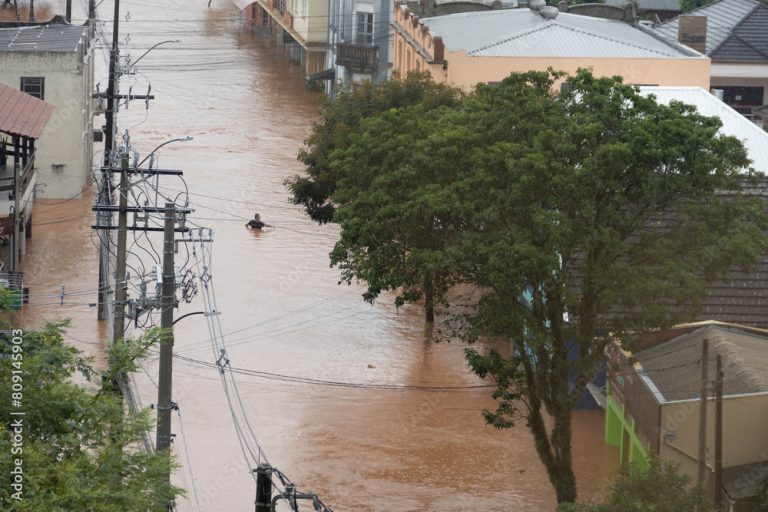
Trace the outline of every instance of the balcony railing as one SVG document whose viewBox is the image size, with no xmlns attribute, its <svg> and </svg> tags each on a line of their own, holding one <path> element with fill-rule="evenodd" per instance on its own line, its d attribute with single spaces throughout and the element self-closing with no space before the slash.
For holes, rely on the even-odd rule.
<svg viewBox="0 0 768 512">
<path fill-rule="evenodd" d="M 14 169 L 13 164 L 9 160 L 7 166 L 0 166 L 0 192 L 8 192 L 8 200 L 14 200 Z M 34 175 L 35 169 L 35 155 L 34 153 L 27 158 L 26 165 L 19 174 L 19 183 L 18 187 L 20 198 L 24 196 L 26 190 Z"/>
<path fill-rule="evenodd" d="M 336 64 L 348 68 L 354 72 L 367 73 L 374 73 L 378 67 L 378 46 L 349 43 L 338 43 L 336 50 Z"/>
</svg>

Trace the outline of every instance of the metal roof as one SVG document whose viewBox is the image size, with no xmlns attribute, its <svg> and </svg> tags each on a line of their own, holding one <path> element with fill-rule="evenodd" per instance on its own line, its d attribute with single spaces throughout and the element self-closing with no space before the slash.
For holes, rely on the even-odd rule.
<svg viewBox="0 0 768 512">
<path fill-rule="evenodd" d="M 668 11 L 679 12 L 681 11 L 680 7 L 679 0 L 636 0 L 638 8 L 643 11 Z M 629 0 L 605 0 L 605 4 L 620 7 L 632 2 Z"/>
<path fill-rule="evenodd" d="M 710 55 L 728 39 L 739 24 L 760 6 L 765 6 L 758 0 L 721 0 L 685 13 L 686 15 L 707 17 L 707 31 L 706 54 Z M 668 38 L 676 41 L 678 37 L 679 17 L 664 22 L 654 27 L 656 31 Z M 762 33 L 768 33 L 768 29 L 762 27 Z"/>
<path fill-rule="evenodd" d="M 744 330 L 734 327 L 719 325 L 708 325 L 648 349 L 637 352 L 634 356 L 642 367 L 641 371 L 651 380 L 663 397 L 664 401 L 699 399 L 701 383 L 701 361 L 703 339 L 707 338 L 709 342 L 708 360 L 710 371 L 710 378 L 714 380 L 717 354 L 722 357 L 723 365 L 727 370 L 724 382 L 724 396 L 768 392 L 768 333 L 759 333 L 754 330 Z"/>
<path fill-rule="evenodd" d="M 768 133 L 705 90 L 697 87 L 658 87 L 644 86 L 639 88 L 643 95 L 655 94 L 658 103 L 668 104 L 672 101 L 677 101 L 696 106 L 700 113 L 707 116 L 718 116 L 722 122 L 721 133 L 735 137 L 741 140 L 744 144 L 755 169 L 768 175 Z"/>
<path fill-rule="evenodd" d="M 695 56 L 695 54 L 624 22 L 565 13 L 559 13 L 555 19 L 547 19 L 528 9 L 509 9 L 503 10 L 463 13 L 427 18 L 422 20 L 434 36 L 441 36 L 446 47 L 451 51 L 464 50 L 470 55 L 481 56 L 559 57 L 614 57 L 637 58 L 675 58 Z"/>
<path fill-rule="evenodd" d="M 53 105 L 1 83 L 0 84 L 0 131 L 7 133 L 36 139 L 40 137 L 44 128 L 54 109 Z"/>
<path fill-rule="evenodd" d="M 7 28 L 0 28 L 0 52 L 76 52 L 85 41 L 87 36 L 88 26 L 56 25 Z"/>
</svg>

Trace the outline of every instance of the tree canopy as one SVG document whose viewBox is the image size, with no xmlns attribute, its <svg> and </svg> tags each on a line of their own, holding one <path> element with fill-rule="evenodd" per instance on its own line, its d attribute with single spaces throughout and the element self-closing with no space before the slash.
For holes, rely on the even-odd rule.
<svg viewBox="0 0 768 512">
<path fill-rule="evenodd" d="M 86 510 L 96 512 L 164 510 L 168 501 L 181 493 L 181 489 L 164 484 L 164 476 L 172 463 L 169 454 L 149 454 L 140 450 L 138 445 L 154 425 L 147 411 L 135 415 L 124 411 L 122 397 L 114 392 L 112 384 L 115 376 L 135 370 L 138 359 L 146 356 L 148 348 L 158 340 L 156 331 L 143 339 L 113 346 L 108 353 L 111 368 L 104 374 L 96 373 L 88 359 L 64 344 L 62 337 L 63 324 L 46 325 L 41 331 L 23 333 L 23 352 L 13 351 L 12 336 L 3 335 L 0 341 L 0 395 L 4 397 L 0 409 L 0 465 L 7 476 L 22 460 L 24 490 L 14 499 L 14 488 L 4 484 L 0 490 L 0 508 L 22 512 Z M 20 417 L 12 415 L 11 401 L 12 371 L 22 369 L 23 397 L 20 409 L 24 412 L 22 451 L 13 450 L 13 421 Z M 85 379 L 86 385 L 78 385 L 72 380 L 77 374 Z M 19 352 L 23 358 L 13 358 Z"/>
<path fill-rule="evenodd" d="M 738 193 L 746 180 L 754 179 L 744 147 L 736 138 L 719 135 L 720 120 L 699 115 L 693 107 L 677 103 L 662 106 L 616 78 L 597 78 L 583 69 L 570 78 L 555 72 L 514 73 L 498 84 L 480 85 L 466 97 L 418 77 L 363 89 L 366 106 L 376 97 L 378 107 L 353 114 L 357 96 L 349 96 L 323 115 L 300 158 L 308 165 L 308 175 L 291 181 L 294 197 L 317 221 L 334 220 L 342 229 L 330 261 L 341 268 L 343 281 L 360 280 L 369 285 L 364 298 L 371 300 L 384 290 L 398 290 L 397 303 L 426 297 L 427 313 L 435 302 L 447 302 L 446 293 L 452 284 L 467 283 L 479 291 L 480 299 L 464 306 L 459 332 L 466 340 L 484 340 L 483 346 L 466 351 L 469 363 L 476 375 L 496 381 L 497 410 L 485 412 L 488 423 L 503 429 L 523 421 L 532 432 L 537 450 L 561 503 L 576 500 L 576 485 L 571 458 L 571 409 L 596 371 L 608 342 L 690 318 L 712 279 L 725 276 L 731 268 L 747 268 L 761 258 L 766 248 L 764 205 Z M 381 97 L 410 98 L 382 106 Z M 323 192 L 306 200 L 303 187 Z M 355 119 L 347 126 L 331 112 Z M 404 93 L 415 88 L 426 100 Z M 332 212 L 331 217 L 317 217 L 317 211 Z M 566 79 L 561 94 L 554 91 Z"/>
</svg>

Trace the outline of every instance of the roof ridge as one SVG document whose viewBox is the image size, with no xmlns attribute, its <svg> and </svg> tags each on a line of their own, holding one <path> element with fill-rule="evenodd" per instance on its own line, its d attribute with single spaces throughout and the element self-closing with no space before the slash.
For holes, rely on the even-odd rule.
<svg viewBox="0 0 768 512">
<path fill-rule="evenodd" d="M 554 19 L 542 25 L 529 30 L 522 31 L 512 36 L 498 41 L 494 43 L 475 48 L 467 52 L 467 55 L 472 55 L 478 52 L 501 45 L 522 37 L 557 26 L 569 30 L 573 32 L 586 34 L 597 38 L 654 53 L 667 57 L 672 56 L 671 52 L 667 53 L 640 45 L 607 36 L 598 32 L 580 27 L 575 27 L 564 24 Z M 670 47 L 668 41 L 660 41 Z"/>
</svg>

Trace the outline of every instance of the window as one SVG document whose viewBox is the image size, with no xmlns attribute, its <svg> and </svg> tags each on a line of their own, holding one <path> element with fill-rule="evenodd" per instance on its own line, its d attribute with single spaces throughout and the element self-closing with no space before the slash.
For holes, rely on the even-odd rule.
<svg viewBox="0 0 768 512">
<path fill-rule="evenodd" d="M 357 13 L 357 23 L 356 40 L 357 44 L 366 45 L 373 45 L 373 13 Z"/>
<path fill-rule="evenodd" d="M 39 99 L 44 99 L 44 77 L 21 77 L 20 86 L 20 90 L 35 97 Z"/>
<path fill-rule="evenodd" d="M 724 102 L 736 110 L 743 114 L 750 114 L 753 108 L 763 106 L 764 88 L 761 87 L 724 86 L 726 87 L 714 86 L 724 91 L 723 98 Z"/>
</svg>

